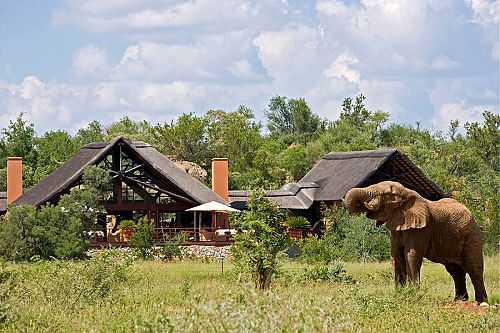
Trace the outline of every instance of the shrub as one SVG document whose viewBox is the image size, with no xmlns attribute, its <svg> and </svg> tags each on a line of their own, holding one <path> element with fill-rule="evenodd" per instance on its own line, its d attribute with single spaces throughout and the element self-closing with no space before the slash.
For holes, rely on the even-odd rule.
<svg viewBox="0 0 500 333">
<path fill-rule="evenodd" d="M 84 230 L 82 221 L 76 217 L 69 215 L 56 206 L 47 205 L 38 210 L 33 207 L 13 206 L 9 207 L 9 212 L 4 218 L 0 227 L 0 255 L 9 260 L 27 260 L 36 255 L 46 259 L 53 257 L 58 258 L 81 258 L 89 245 L 89 241 L 83 235 Z"/>
<path fill-rule="evenodd" d="M 180 244 L 186 241 L 187 236 L 183 233 L 179 233 L 174 236 L 175 237 L 169 238 L 164 240 L 164 245 L 160 250 L 160 256 L 163 260 L 168 261 L 172 260 L 175 257 L 180 257 L 182 254 L 180 247 Z"/>
<path fill-rule="evenodd" d="M 96 179 L 109 179 L 106 172 L 96 167 L 85 168 L 83 177 L 85 188 L 73 188 L 69 194 L 62 196 L 57 206 L 47 204 L 39 209 L 24 206 L 9 206 L 9 212 L 2 219 L 0 226 L 0 255 L 9 260 L 27 260 L 34 256 L 39 256 L 44 259 L 55 258 L 82 258 L 90 243 L 85 231 L 91 229 L 97 216 L 104 209 L 98 203 L 99 191 L 96 186 L 102 183 Z"/>
<path fill-rule="evenodd" d="M 265 198 L 264 191 L 254 191 L 248 203 L 249 210 L 242 213 L 231 224 L 243 231 L 234 236 L 235 242 L 231 249 L 237 266 L 244 271 L 251 273 L 254 279 L 256 286 L 260 289 L 268 289 L 270 285 L 272 275 L 275 273 L 277 266 L 277 257 L 278 253 L 284 250 L 290 242 L 288 236 L 281 230 L 280 226 L 285 217 L 284 212 L 278 208 L 278 206 Z"/>
<path fill-rule="evenodd" d="M 374 221 L 370 220 L 363 215 L 351 216 L 343 207 L 339 208 L 328 208 L 323 205 L 323 215 L 328 222 L 329 226 L 321 238 L 312 237 L 301 240 L 298 244 L 302 252 L 301 259 L 307 262 L 322 262 L 327 264 L 336 259 L 341 258 L 344 260 L 387 260 L 390 256 L 390 236 L 388 231 L 384 226 L 380 227 L 376 227 Z"/>
<path fill-rule="evenodd" d="M 132 220 L 123 220 L 119 223 L 118 228 L 119 229 L 128 229 L 135 228 L 137 227 L 136 223 Z"/>
<path fill-rule="evenodd" d="M 47 307 L 54 307 L 71 311 L 78 311 L 84 303 L 90 305 L 101 302 L 116 301 L 125 293 L 125 285 L 129 280 L 130 276 L 129 269 L 131 262 L 130 258 L 119 255 L 112 251 L 102 251 L 101 254 L 89 260 L 77 263 L 58 260 L 48 261 L 37 259 L 31 261 L 29 265 L 22 265 L 22 274 L 16 274 L 13 283 L 23 286 L 12 291 L 14 299 L 41 299 L 45 300 Z"/>
<path fill-rule="evenodd" d="M 342 225 L 342 232 L 344 236 L 342 241 L 343 255 L 346 260 L 360 260 L 364 261 L 369 260 L 375 260 L 382 261 L 390 258 L 390 238 L 389 233 L 385 226 L 379 227 L 375 227 L 375 222 L 368 219 L 362 215 L 353 216 Z"/>
<path fill-rule="evenodd" d="M 136 231 L 133 234 L 131 238 L 130 242 L 134 247 L 137 251 L 140 258 L 144 259 L 148 259 L 153 256 L 152 249 L 154 242 L 154 222 L 149 220 L 147 216 L 145 216 L 138 220 Z M 130 220 L 125 220 L 124 222 Z"/>
<path fill-rule="evenodd" d="M 305 262 L 310 263 L 322 263 L 327 264 L 337 259 L 342 257 L 342 249 L 335 237 L 336 235 L 331 233 L 327 233 L 321 237 L 315 236 L 304 238 L 296 242 L 299 247 L 301 252 L 300 259 Z"/>
<path fill-rule="evenodd" d="M 337 260 L 328 264 L 318 264 L 308 267 L 304 267 L 303 271 L 299 275 L 298 279 L 303 282 L 312 281 L 318 281 L 322 280 L 324 281 L 347 282 L 354 282 L 355 280 L 348 274 L 344 268 L 344 265 L 341 261 Z"/>
<path fill-rule="evenodd" d="M 301 216 L 289 216 L 285 222 L 284 221 L 284 225 L 291 228 L 300 229 L 308 229 L 311 227 L 310 223 L 305 217 Z"/>
</svg>

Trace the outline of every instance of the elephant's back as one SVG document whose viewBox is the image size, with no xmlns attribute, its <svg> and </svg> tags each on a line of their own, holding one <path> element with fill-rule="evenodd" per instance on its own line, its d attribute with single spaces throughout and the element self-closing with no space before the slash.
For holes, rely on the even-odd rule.
<svg viewBox="0 0 500 333">
<path fill-rule="evenodd" d="M 446 198 L 435 202 L 429 206 L 430 212 L 436 226 L 440 230 L 457 234 L 457 236 L 465 236 L 471 232 L 479 231 L 472 215 L 468 208 L 454 199 Z"/>
</svg>

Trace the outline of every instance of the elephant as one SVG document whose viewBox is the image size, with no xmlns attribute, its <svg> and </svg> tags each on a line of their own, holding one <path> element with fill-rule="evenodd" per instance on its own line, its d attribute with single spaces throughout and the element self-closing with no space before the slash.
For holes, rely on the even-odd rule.
<svg viewBox="0 0 500 333">
<path fill-rule="evenodd" d="M 391 262 L 394 280 L 397 286 L 408 283 L 418 284 L 420 280 L 420 269 L 424 258 L 434 262 L 443 264 L 455 282 L 455 300 L 468 300 L 468 295 L 466 287 L 466 273 L 470 276 L 475 292 L 475 300 L 483 305 L 487 305 L 487 293 L 484 285 L 483 272 L 484 267 L 481 232 L 470 211 L 456 200 L 451 198 L 446 198 L 436 201 L 427 200 L 415 191 L 406 188 L 398 182 L 390 181 L 385 181 L 363 188 L 353 188 L 347 192 L 342 200 L 348 211 L 353 214 L 360 213 L 365 213 L 368 218 L 376 220 L 378 226 L 385 224 L 391 234 Z"/>
</svg>

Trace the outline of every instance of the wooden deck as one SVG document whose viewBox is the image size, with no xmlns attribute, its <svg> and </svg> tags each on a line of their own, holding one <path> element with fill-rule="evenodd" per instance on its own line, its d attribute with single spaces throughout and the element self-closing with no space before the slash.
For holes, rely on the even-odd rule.
<svg viewBox="0 0 500 333">
<path fill-rule="evenodd" d="M 166 241 L 175 240 L 177 235 L 182 233 L 185 240 L 180 242 L 180 245 L 195 245 L 218 246 L 232 245 L 234 243 L 231 239 L 230 232 L 224 231 L 227 229 L 207 228 L 198 229 L 190 228 L 155 228 L 153 238 L 155 246 L 160 246 L 164 245 Z M 115 247 L 126 247 L 131 246 L 128 234 L 134 233 L 135 229 L 125 229 L 113 231 L 102 229 L 97 229 L 90 232 L 91 248 L 112 246 Z"/>
</svg>

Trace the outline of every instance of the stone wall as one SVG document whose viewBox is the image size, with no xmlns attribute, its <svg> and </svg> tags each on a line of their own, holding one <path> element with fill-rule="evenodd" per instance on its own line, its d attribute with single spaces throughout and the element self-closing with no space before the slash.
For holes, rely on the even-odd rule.
<svg viewBox="0 0 500 333">
<path fill-rule="evenodd" d="M 216 259 L 214 260 L 226 259 L 232 256 L 230 250 L 230 246 L 217 246 L 195 245 L 188 246 L 180 246 L 184 258 L 191 259 Z"/>
<path fill-rule="evenodd" d="M 182 254 L 182 259 L 195 260 L 216 260 L 218 261 L 222 259 L 225 260 L 233 256 L 230 251 L 230 246 L 218 246 L 196 245 L 191 245 L 187 246 L 179 246 Z M 119 252 L 123 255 L 126 256 L 132 255 L 131 248 L 127 247 L 118 247 L 113 250 Z M 99 249 L 92 249 L 87 252 L 88 257 L 93 257 L 99 254 L 103 250 Z M 161 258 L 155 255 L 156 259 L 160 259 Z"/>
</svg>

